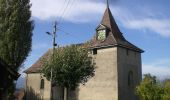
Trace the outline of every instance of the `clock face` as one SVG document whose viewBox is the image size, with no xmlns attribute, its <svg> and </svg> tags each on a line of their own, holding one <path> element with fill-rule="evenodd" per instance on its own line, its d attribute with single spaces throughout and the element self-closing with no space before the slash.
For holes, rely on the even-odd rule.
<svg viewBox="0 0 170 100">
<path fill-rule="evenodd" d="M 99 30 L 98 33 L 98 40 L 104 40 L 106 37 L 106 31 L 104 30 Z"/>
</svg>

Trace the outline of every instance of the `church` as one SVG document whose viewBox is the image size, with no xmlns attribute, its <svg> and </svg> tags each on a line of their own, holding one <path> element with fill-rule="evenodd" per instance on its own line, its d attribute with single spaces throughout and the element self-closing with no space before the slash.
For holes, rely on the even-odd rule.
<svg viewBox="0 0 170 100">
<path fill-rule="evenodd" d="M 96 32 L 90 42 L 89 50 L 91 51 L 94 58 L 95 64 L 96 62 L 95 76 L 90 79 L 85 85 L 81 85 L 75 90 L 70 90 L 68 93 L 68 100 L 139 100 L 138 96 L 135 95 L 135 88 L 140 82 L 142 78 L 142 72 L 141 55 L 144 51 L 131 43 L 127 41 L 119 29 L 118 25 L 117 25 L 109 7 L 109 5 L 107 5 L 107 6 L 102 19 L 100 23 L 96 28 Z M 53 100 L 62 100 L 63 96 L 63 91 L 60 87 L 56 87 L 52 95 L 51 90 L 51 85 L 50 81 L 47 81 L 45 77 L 44 78 L 41 72 L 42 67 L 42 63 L 41 60 L 45 58 L 46 60 L 48 57 L 52 52 L 53 51 L 49 50 L 36 62 L 29 68 L 23 72 L 26 72 L 25 85 L 26 96 L 27 100 L 35 100 L 40 99 L 45 100 L 49 100 L 53 97 Z"/>
</svg>

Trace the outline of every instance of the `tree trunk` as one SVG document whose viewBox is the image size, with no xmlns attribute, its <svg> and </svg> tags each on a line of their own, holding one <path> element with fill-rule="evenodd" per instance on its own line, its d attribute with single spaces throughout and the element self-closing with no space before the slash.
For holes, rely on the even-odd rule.
<svg viewBox="0 0 170 100">
<path fill-rule="evenodd" d="M 64 87 L 64 100 L 68 100 L 68 88 L 66 87 Z"/>
</svg>

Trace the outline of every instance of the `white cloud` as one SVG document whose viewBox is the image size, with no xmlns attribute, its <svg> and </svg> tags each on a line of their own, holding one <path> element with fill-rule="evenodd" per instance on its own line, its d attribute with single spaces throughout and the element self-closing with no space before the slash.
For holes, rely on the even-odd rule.
<svg viewBox="0 0 170 100">
<path fill-rule="evenodd" d="M 62 16 L 63 17 L 64 15 L 64 18 L 62 19 L 73 22 L 88 22 L 93 20 L 97 17 L 94 15 L 102 14 L 105 6 L 105 4 L 99 2 L 99 3 L 94 2 L 91 0 L 70 0 L 69 4 L 63 16 L 63 12 L 67 5 L 68 0 L 31 0 L 32 5 L 32 9 L 31 7 L 33 17 L 35 17 L 42 20 L 46 20 L 50 18 L 58 18 Z M 74 1 L 76 2 L 73 2 Z"/>
<path fill-rule="evenodd" d="M 116 12 L 116 17 L 118 20 L 125 28 L 132 29 L 148 31 L 153 31 L 151 32 L 156 33 L 164 37 L 170 37 L 170 27 L 169 22 L 170 24 L 170 19 L 169 17 L 165 17 L 165 14 L 161 14 L 160 15 L 161 11 L 154 12 L 154 11 L 150 9 L 151 10 L 141 7 L 139 7 L 133 10 L 131 8 L 131 10 L 125 7 L 119 6 L 119 11 Z M 114 8 L 113 8 L 111 9 L 116 9 Z M 113 13 L 115 13 L 114 11 Z"/>
<path fill-rule="evenodd" d="M 149 74 L 157 76 L 160 80 L 161 79 L 170 78 L 170 59 L 164 59 L 162 60 L 154 61 L 154 62 L 147 64 L 143 64 L 143 69 L 142 67 L 143 71 L 143 74 L 151 73 Z"/>
<path fill-rule="evenodd" d="M 153 31 L 161 35 L 162 36 L 166 37 L 170 37 L 170 27 L 169 22 L 170 24 L 170 19 L 157 19 L 146 18 L 142 19 L 136 19 L 128 20 L 124 22 L 123 23 L 125 27 L 132 29 L 146 30 L 147 29 L 151 31 Z"/>
<path fill-rule="evenodd" d="M 100 21 L 100 15 L 102 18 L 102 15 L 105 9 L 106 5 L 106 4 L 102 2 L 98 2 L 94 0 L 70 0 L 69 4 L 66 10 L 65 9 L 65 13 L 63 16 L 63 12 L 69 0 L 31 0 L 32 5 L 32 9 L 31 7 L 33 17 L 43 20 L 59 19 L 62 15 L 64 21 L 69 21 L 75 23 L 89 22 Z M 110 7 L 114 16 L 125 28 L 141 30 L 148 30 L 158 34 L 164 37 L 170 37 L 170 27 L 169 22 L 170 24 L 170 18 L 164 16 L 166 15 L 161 13 L 163 11 L 159 11 L 155 12 L 154 6 L 151 6 L 144 8 L 140 5 L 137 5 L 135 9 L 133 9 L 127 5 L 121 6 L 123 5 L 115 5 Z M 152 9 L 149 8 L 153 7 L 152 8 Z"/>
</svg>

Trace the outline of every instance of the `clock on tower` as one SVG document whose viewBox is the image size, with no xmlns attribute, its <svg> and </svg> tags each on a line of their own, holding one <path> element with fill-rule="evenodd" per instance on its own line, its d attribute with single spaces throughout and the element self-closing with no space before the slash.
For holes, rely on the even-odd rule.
<svg viewBox="0 0 170 100">
<path fill-rule="evenodd" d="M 105 40 L 106 36 L 106 30 L 104 29 L 100 30 L 99 29 L 97 33 L 98 33 L 97 39 L 100 40 Z"/>
</svg>

